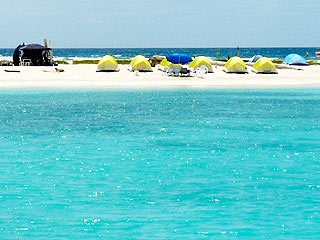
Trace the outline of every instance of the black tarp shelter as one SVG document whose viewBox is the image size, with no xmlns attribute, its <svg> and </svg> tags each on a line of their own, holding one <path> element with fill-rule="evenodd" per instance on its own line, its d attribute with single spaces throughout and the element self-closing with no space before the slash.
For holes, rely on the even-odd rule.
<svg viewBox="0 0 320 240">
<path fill-rule="evenodd" d="M 52 48 L 41 46 L 43 45 L 37 44 L 30 44 L 26 45 L 22 44 L 24 45 L 19 45 L 15 50 L 13 56 L 14 66 L 21 65 L 42 66 L 51 66 L 53 65 L 52 56 Z"/>
</svg>

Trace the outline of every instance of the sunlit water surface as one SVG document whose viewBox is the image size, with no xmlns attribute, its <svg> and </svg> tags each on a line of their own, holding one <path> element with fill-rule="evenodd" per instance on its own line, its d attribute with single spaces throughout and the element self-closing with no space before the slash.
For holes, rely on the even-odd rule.
<svg viewBox="0 0 320 240">
<path fill-rule="evenodd" d="M 291 90 L 119 90 L 0 90 L 0 229 L 1 239 L 255 239 L 320 239 L 320 91 L 311 89 Z"/>
</svg>

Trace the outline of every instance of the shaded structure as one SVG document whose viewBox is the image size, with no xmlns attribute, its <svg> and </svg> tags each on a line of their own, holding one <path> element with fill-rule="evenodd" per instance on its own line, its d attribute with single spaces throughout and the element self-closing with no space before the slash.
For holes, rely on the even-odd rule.
<svg viewBox="0 0 320 240">
<path fill-rule="evenodd" d="M 150 64 L 153 68 L 154 67 L 158 64 L 159 64 L 165 59 L 167 58 L 165 56 L 155 55 L 153 57 L 149 59 Z"/>
<path fill-rule="evenodd" d="M 195 58 L 189 65 L 189 67 L 193 69 L 193 71 L 196 71 L 197 68 L 202 68 L 200 67 L 204 68 L 202 66 L 206 67 L 208 69 L 208 73 L 213 73 L 212 65 L 208 59 L 206 57 L 202 56 L 199 56 Z"/>
<path fill-rule="evenodd" d="M 249 62 L 256 63 L 259 59 L 263 57 L 262 55 L 254 55 L 249 61 Z"/>
<path fill-rule="evenodd" d="M 17 47 L 14 52 L 13 57 L 13 61 L 15 66 L 20 66 L 18 65 L 27 66 L 51 66 L 53 65 L 52 54 L 52 48 L 46 47 L 39 44 L 27 44 L 29 45 L 22 44 Z"/>
<path fill-rule="evenodd" d="M 151 66 L 147 59 L 143 56 L 141 55 L 137 55 L 130 63 L 131 69 L 129 70 L 133 71 L 146 72 L 151 72 L 153 71 Z"/>
<path fill-rule="evenodd" d="M 288 54 L 290 55 L 286 56 L 284 60 L 284 64 L 292 65 L 305 66 L 309 65 L 306 60 L 306 59 L 301 56 L 297 54 Z"/>
<path fill-rule="evenodd" d="M 260 57 L 253 66 L 253 69 L 254 67 L 256 73 L 272 74 L 276 74 L 277 72 L 276 66 L 274 64 L 269 58 L 265 57 Z"/>
<path fill-rule="evenodd" d="M 228 73 L 248 73 L 247 70 L 246 64 L 244 62 L 240 57 L 235 56 L 235 57 L 230 58 L 225 65 L 226 71 Z"/>
<path fill-rule="evenodd" d="M 178 64 L 186 64 L 192 61 L 192 57 L 186 54 L 174 53 L 175 54 L 171 54 L 167 56 L 167 60 L 171 62 L 171 63 Z"/>
<path fill-rule="evenodd" d="M 110 55 L 106 55 L 99 61 L 98 65 L 97 72 L 112 72 L 119 71 L 118 64 L 114 57 Z"/>
</svg>

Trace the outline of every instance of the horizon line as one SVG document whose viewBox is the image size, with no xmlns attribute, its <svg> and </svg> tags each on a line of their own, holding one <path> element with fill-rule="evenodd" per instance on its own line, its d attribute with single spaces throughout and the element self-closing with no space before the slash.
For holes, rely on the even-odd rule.
<svg viewBox="0 0 320 240">
<path fill-rule="evenodd" d="M 238 49 L 245 48 L 316 48 L 320 49 L 320 47 L 310 46 L 267 46 L 260 47 L 246 46 L 237 46 L 235 47 L 52 47 L 52 49 L 211 49 L 209 48 L 216 49 L 222 48 L 229 49 L 235 49 L 240 48 Z M 14 49 L 17 47 L 0 47 L 0 49 Z"/>
</svg>

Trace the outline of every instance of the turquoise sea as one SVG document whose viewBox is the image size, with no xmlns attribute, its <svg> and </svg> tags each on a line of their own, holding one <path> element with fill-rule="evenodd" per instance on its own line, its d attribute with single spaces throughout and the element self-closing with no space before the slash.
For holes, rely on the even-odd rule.
<svg viewBox="0 0 320 240">
<path fill-rule="evenodd" d="M 0 90 L 0 239 L 190 239 L 320 239 L 320 90 L 309 89 L 247 90 L 25 90 Z"/>
<path fill-rule="evenodd" d="M 239 53 L 242 58 L 250 58 L 255 55 L 259 54 L 267 57 L 276 58 L 283 60 L 288 55 L 292 53 L 298 54 L 304 57 L 308 60 L 314 60 L 318 59 L 315 54 L 315 52 L 320 51 L 320 47 L 286 47 L 278 48 L 280 47 L 258 48 L 241 48 L 234 47 L 236 48 L 53 48 L 53 55 L 55 59 L 66 60 L 93 59 L 99 59 L 107 54 L 112 55 L 117 59 L 130 59 L 140 54 L 150 58 L 154 55 L 164 55 L 166 56 L 173 53 L 184 53 L 193 56 L 206 56 L 215 59 L 226 59 L 229 57 L 235 56 Z M 14 50 L 13 48 L 0 48 L 0 59 L 7 59 L 12 57 Z"/>
</svg>

